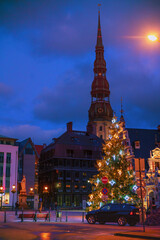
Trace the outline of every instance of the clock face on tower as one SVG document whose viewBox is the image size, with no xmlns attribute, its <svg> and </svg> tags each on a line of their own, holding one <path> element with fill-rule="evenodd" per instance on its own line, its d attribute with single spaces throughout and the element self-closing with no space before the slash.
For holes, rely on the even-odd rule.
<svg viewBox="0 0 160 240">
<path fill-rule="evenodd" d="M 103 113 L 103 108 L 98 108 L 98 113 Z"/>
</svg>

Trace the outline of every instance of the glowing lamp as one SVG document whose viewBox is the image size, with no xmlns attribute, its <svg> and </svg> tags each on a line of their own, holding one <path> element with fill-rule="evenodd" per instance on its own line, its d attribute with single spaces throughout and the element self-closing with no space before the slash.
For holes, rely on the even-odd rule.
<svg viewBox="0 0 160 240">
<path fill-rule="evenodd" d="M 154 35 L 149 35 L 147 36 L 150 41 L 157 41 L 159 39 Z"/>
<path fill-rule="evenodd" d="M 12 185 L 12 190 L 10 191 L 14 194 L 16 191 L 16 186 L 14 185 Z"/>
</svg>

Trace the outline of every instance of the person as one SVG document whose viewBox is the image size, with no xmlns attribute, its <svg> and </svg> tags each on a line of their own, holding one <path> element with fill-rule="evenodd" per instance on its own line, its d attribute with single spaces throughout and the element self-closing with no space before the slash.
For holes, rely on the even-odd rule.
<svg viewBox="0 0 160 240">
<path fill-rule="evenodd" d="M 15 215 L 17 215 L 17 211 L 19 207 L 19 205 L 18 200 L 15 204 Z"/>
<path fill-rule="evenodd" d="M 57 212 L 57 202 L 55 202 L 55 209 Z"/>
<path fill-rule="evenodd" d="M 19 207 L 19 205 L 18 200 L 15 204 L 15 209 L 18 209 Z"/>
</svg>

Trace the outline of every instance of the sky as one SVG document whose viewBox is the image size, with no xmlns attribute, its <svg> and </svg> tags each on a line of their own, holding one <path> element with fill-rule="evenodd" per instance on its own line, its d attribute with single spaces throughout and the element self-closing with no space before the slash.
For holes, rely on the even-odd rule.
<svg viewBox="0 0 160 240">
<path fill-rule="evenodd" d="M 160 34 L 160 0 L 59 0 L 0 0 L 0 7 L 0 121 L 0 134 L 21 140 L 31 137 L 35 144 L 51 143 L 52 139 L 59 136 L 66 131 L 66 122 L 73 121 L 73 130 L 81 130 L 85 131 L 88 120 L 88 112 L 91 102 L 91 85 L 94 78 L 93 65 L 95 58 L 95 50 L 98 20 L 98 9 L 97 4 L 101 2 L 101 24 L 103 44 L 105 50 L 104 54 L 107 68 L 107 77 L 110 88 L 110 99 L 111 105 L 117 117 L 120 117 L 121 97 L 123 98 L 123 109 L 127 128 L 139 128 L 156 129 L 160 122 L 160 42 L 149 42 L 146 37 L 150 33 Z"/>
</svg>

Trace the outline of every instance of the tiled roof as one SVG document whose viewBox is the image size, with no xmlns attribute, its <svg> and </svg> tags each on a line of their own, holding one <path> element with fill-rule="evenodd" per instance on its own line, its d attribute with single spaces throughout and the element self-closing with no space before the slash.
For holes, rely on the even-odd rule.
<svg viewBox="0 0 160 240">
<path fill-rule="evenodd" d="M 44 147 L 42 146 L 44 145 L 35 145 L 35 148 L 38 154 L 39 156 L 41 152 Z"/>
<path fill-rule="evenodd" d="M 63 134 L 58 138 L 54 139 L 54 142 L 47 146 L 47 149 L 51 147 L 56 144 L 74 145 L 79 145 L 89 147 L 89 146 L 93 147 L 93 146 L 97 147 L 101 147 L 102 145 L 103 140 L 98 137 L 97 136 L 92 134 L 88 134 L 87 132 L 83 131 L 74 131 L 70 132 L 66 132 Z"/>
</svg>

